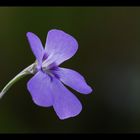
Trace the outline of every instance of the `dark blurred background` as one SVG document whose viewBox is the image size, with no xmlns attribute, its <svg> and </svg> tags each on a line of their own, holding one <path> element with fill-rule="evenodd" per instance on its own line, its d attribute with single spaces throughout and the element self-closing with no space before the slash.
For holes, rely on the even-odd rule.
<svg viewBox="0 0 140 140">
<path fill-rule="evenodd" d="M 26 82 L 33 76 L 29 76 L 21 80 L 10 89 L 0 101 L 0 133 L 127 133 L 140 132 L 140 7 L 0 7 L 0 89 L 2 89 L 5 85 L 10 80 L 23 69 L 32 63 L 35 59 L 27 42 L 26 33 L 29 31 L 36 33 L 40 38 L 44 45 L 47 33 L 50 29 L 60 29 L 70 34 L 76 38 L 79 44 L 79 49 L 75 56 L 62 64 L 63 67 L 67 67 L 78 71 L 84 76 L 91 87 L 94 88 L 94 93 L 87 95 L 83 95 L 76 92 L 72 91 L 79 99 L 83 105 L 83 111 L 76 117 L 61 121 L 58 118 L 52 108 L 43 108 L 39 107 L 34 104 L 26 87 Z"/>
</svg>

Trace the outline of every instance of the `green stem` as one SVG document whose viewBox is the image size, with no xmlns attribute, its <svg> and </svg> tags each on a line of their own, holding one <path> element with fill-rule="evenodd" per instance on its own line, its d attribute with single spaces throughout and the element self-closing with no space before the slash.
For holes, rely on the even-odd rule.
<svg viewBox="0 0 140 140">
<path fill-rule="evenodd" d="M 10 81 L 3 89 L 0 93 L 0 98 L 2 98 L 5 93 L 9 90 L 12 85 L 22 78 L 29 74 L 32 74 L 35 66 L 37 64 L 35 63 L 32 64 L 23 70 L 18 74 L 11 80 Z"/>
</svg>

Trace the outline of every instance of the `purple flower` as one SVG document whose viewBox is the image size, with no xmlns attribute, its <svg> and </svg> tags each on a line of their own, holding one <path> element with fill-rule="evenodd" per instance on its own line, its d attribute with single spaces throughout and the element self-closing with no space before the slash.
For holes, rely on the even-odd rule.
<svg viewBox="0 0 140 140">
<path fill-rule="evenodd" d="M 27 84 L 27 87 L 30 93 L 35 104 L 39 106 L 45 107 L 49 107 L 53 106 L 54 109 L 56 113 L 60 119 L 64 119 L 78 115 L 81 111 L 82 110 L 82 106 L 80 102 L 76 97 L 76 96 L 69 91 L 63 84 L 64 84 L 72 88 L 78 92 L 85 94 L 88 94 L 92 92 L 91 86 L 87 85 L 87 84 L 84 78 L 77 72 L 73 70 L 59 67 L 60 64 L 65 61 L 71 58 L 76 52 L 78 48 L 78 44 L 77 42 L 73 37 L 66 33 L 60 30 L 58 30 L 54 29 L 49 31 L 47 37 L 45 46 L 45 50 L 40 40 L 34 33 L 28 32 L 27 35 L 28 40 L 30 44 L 32 50 L 37 60 L 37 63 L 35 75 L 31 78 Z"/>
</svg>

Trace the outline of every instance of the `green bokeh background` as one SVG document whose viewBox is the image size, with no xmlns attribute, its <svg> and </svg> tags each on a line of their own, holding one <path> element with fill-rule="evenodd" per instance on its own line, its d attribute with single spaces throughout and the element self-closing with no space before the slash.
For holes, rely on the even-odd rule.
<svg viewBox="0 0 140 140">
<path fill-rule="evenodd" d="M 39 107 L 34 104 L 26 87 L 26 82 L 33 76 L 29 76 L 21 80 L 10 89 L 0 101 L 0 133 L 91 133 L 134 132 L 140 132 L 140 52 L 140 7 L 0 7 L 0 90 L 4 87 L 6 83 L 23 69 L 32 63 L 35 59 L 27 42 L 26 33 L 29 31 L 36 33 L 41 39 L 44 45 L 47 33 L 51 29 L 60 29 L 70 34 L 76 38 L 79 44 L 79 49 L 75 56 L 62 64 L 63 67 L 67 67 L 78 71 L 83 74 L 90 86 L 94 89 L 94 93 L 87 95 L 80 94 L 72 90 L 73 93 L 79 98 L 83 105 L 83 111 L 76 117 L 69 119 L 60 121 L 52 108 L 43 108 Z"/>
</svg>

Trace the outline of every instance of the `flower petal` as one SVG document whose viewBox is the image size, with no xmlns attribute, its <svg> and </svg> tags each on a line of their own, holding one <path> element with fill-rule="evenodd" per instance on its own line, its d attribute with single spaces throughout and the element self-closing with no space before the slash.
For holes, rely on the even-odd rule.
<svg viewBox="0 0 140 140">
<path fill-rule="evenodd" d="M 84 94 L 88 94 L 92 92 L 92 88 L 87 84 L 83 76 L 77 72 L 73 70 L 65 68 L 59 68 L 56 72 L 60 78 L 61 81 L 68 86 L 79 92 Z"/>
<path fill-rule="evenodd" d="M 47 107 L 52 106 L 53 102 L 53 100 L 51 92 L 51 81 L 50 77 L 46 74 L 44 74 L 44 73 L 40 71 L 37 73 L 28 81 L 27 86 L 28 89 L 31 94 L 33 100 L 35 104 L 39 105 L 40 106 Z"/>
<path fill-rule="evenodd" d="M 55 111 L 60 119 L 65 119 L 76 116 L 77 115 L 81 112 L 82 108 L 82 106 L 79 100 L 77 99 L 75 95 L 70 92 L 59 80 L 55 78 L 53 78 L 53 86 L 52 84 L 53 95 L 54 101 L 53 106 Z"/>
<path fill-rule="evenodd" d="M 48 56 L 47 61 L 48 65 L 54 62 L 55 62 L 57 66 L 58 65 L 65 61 L 66 60 L 72 57 L 76 52 L 78 48 L 78 44 L 76 40 L 70 35 L 60 30 L 53 29 L 52 31 L 51 29 L 48 33 L 45 46 L 45 52 L 46 52 Z"/>
<path fill-rule="evenodd" d="M 26 36 L 27 36 L 29 43 L 33 53 L 34 53 L 35 56 L 38 61 L 39 65 L 43 64 L 42 63 L 42 61 L 44 53 L 44 49 L 40 40 L 34 33 L 28 32 L 27 32 Z"/>
</svg>

